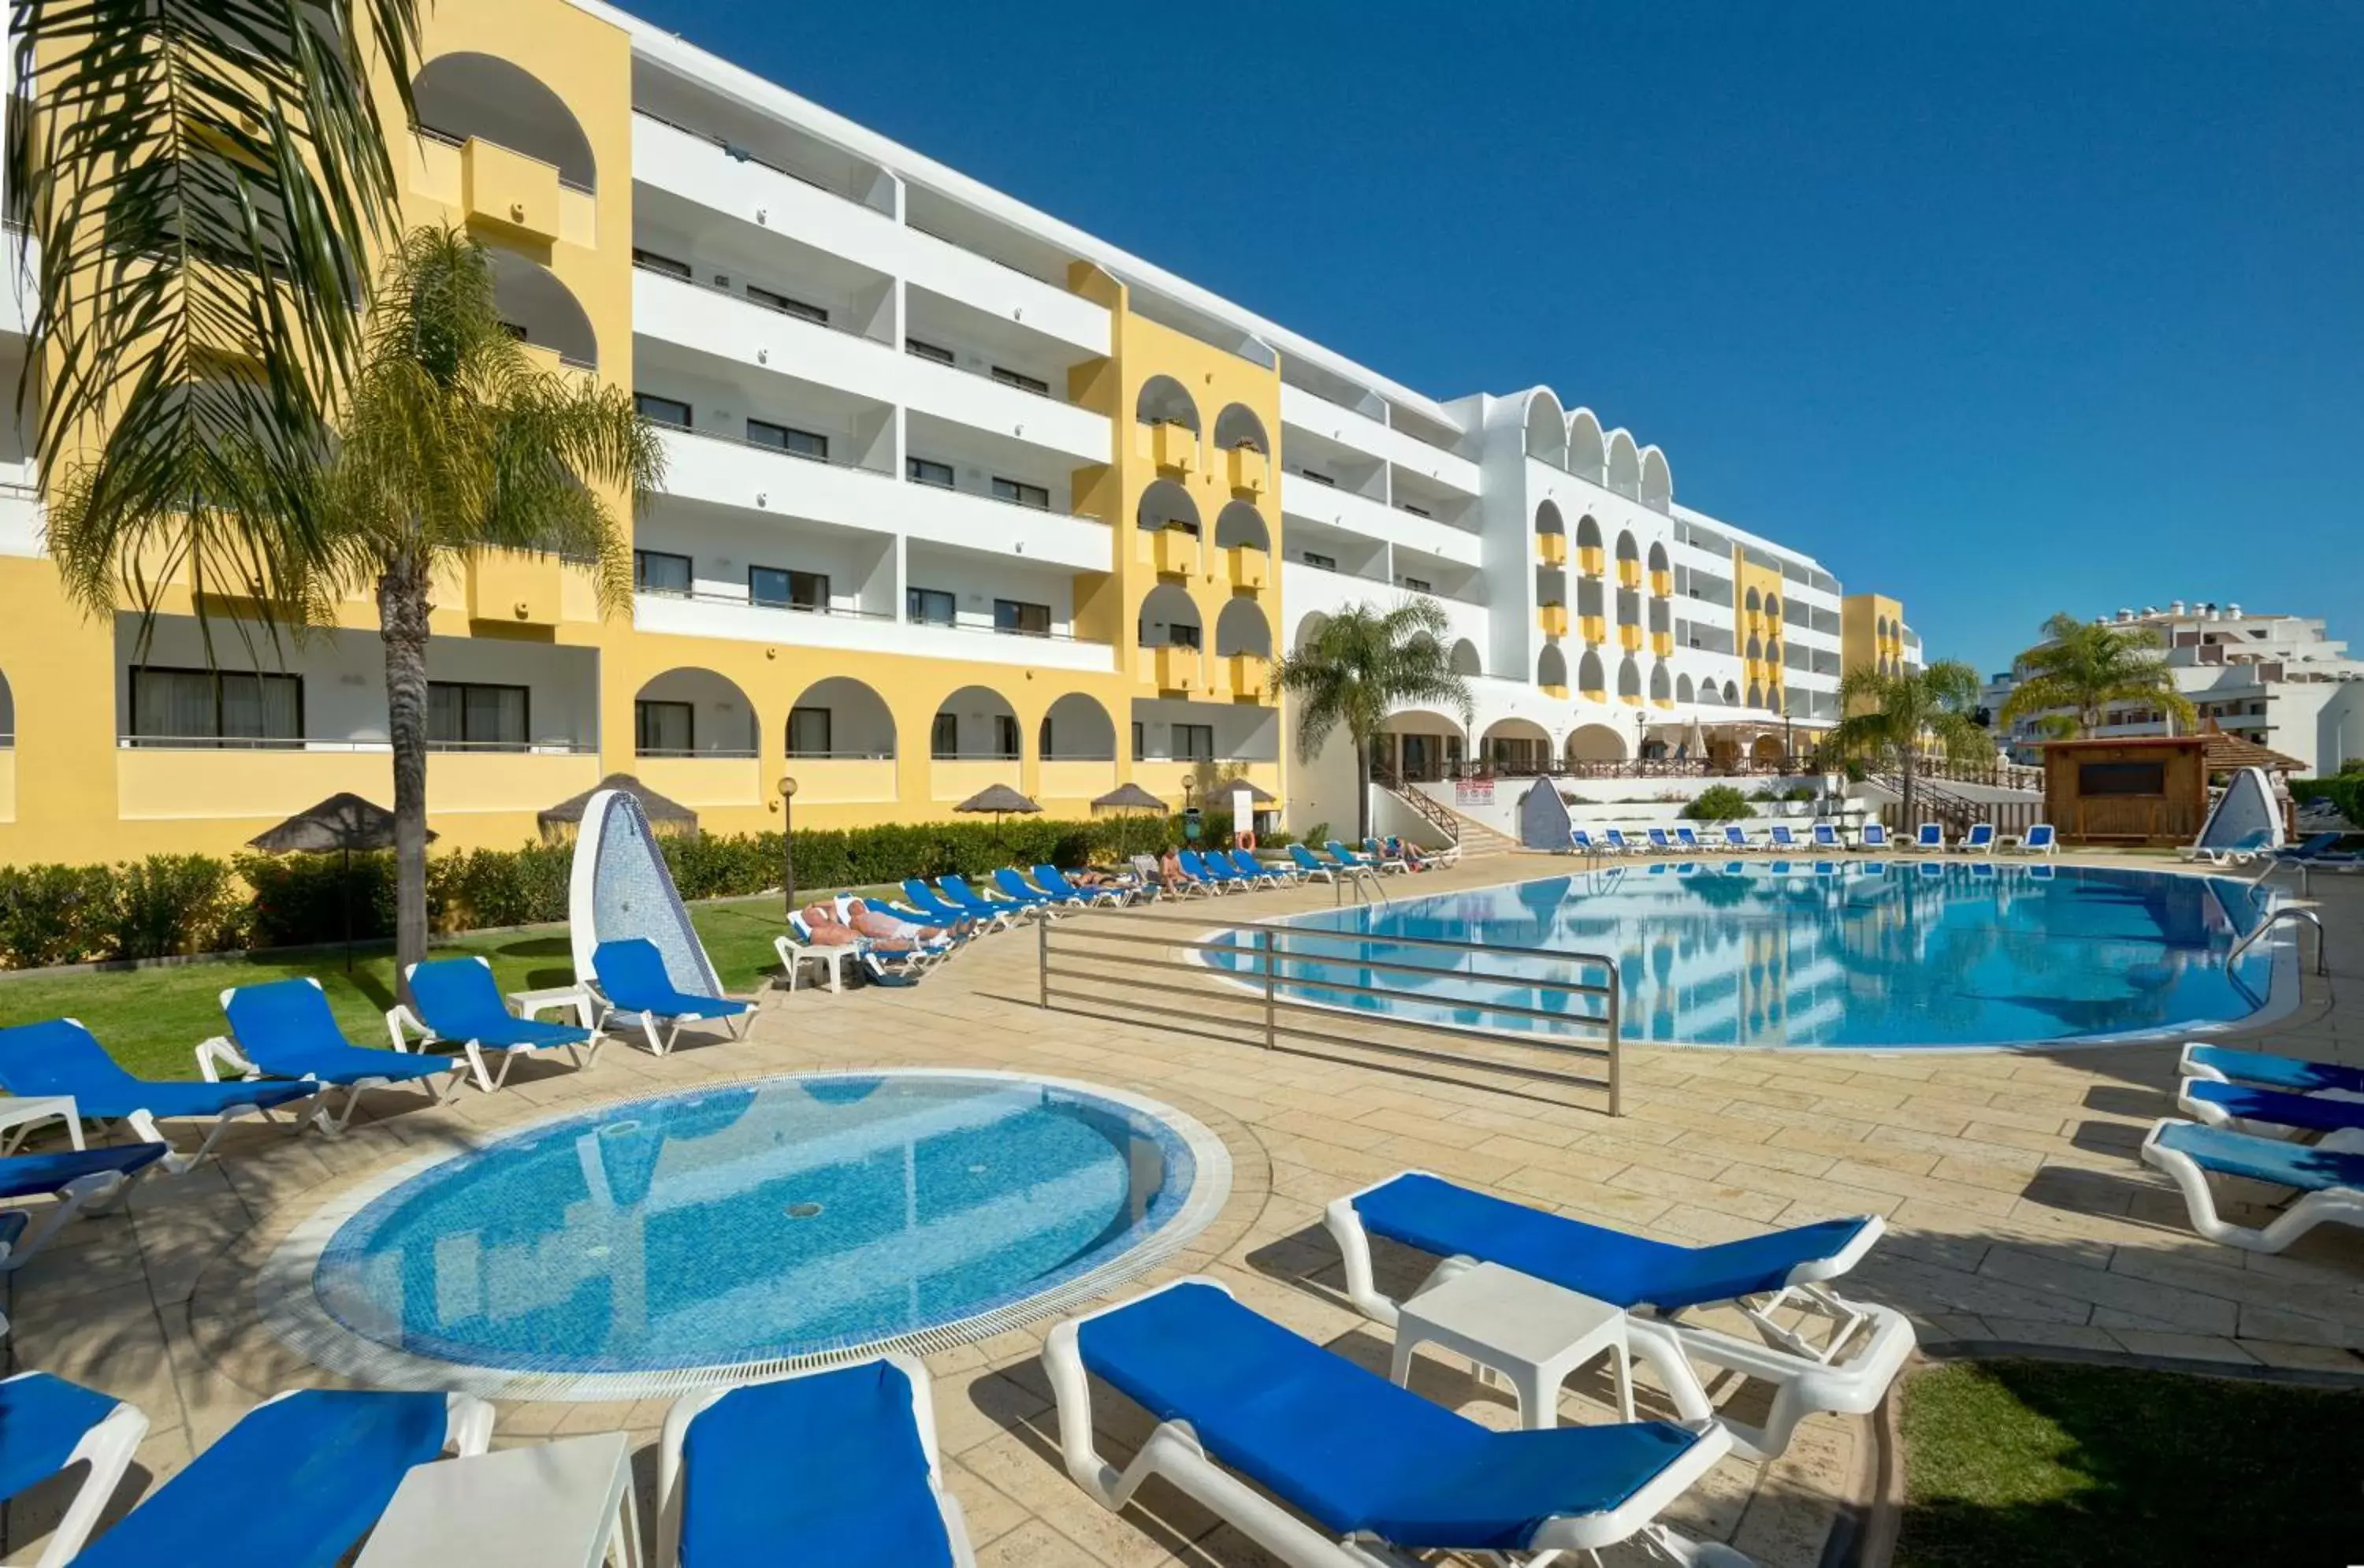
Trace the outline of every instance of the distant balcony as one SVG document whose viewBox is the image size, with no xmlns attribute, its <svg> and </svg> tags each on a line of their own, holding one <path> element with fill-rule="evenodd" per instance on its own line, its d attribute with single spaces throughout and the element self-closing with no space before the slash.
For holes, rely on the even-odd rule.
<svg viewBox="0 0 2364 1568">
<path fill-rule="evenodd" d="M 1602 576 L 1605 570 L 1605 556 L 1601 546 L 1580 546 L 1577 552 L 1580 573 L 1586 575 L 1595 577 Z"/>
<path fill-rule="evenodd" d="M 1650 593 L 1656 597 L 1664 598 L 1671 596 L 1673 590 L 1672 573 L 1666 571 L 1657 571 L 1648 573 Z"/>
<path fill-rule="evenodd" d="M 797 805 L 890 803 L 898 799 L 898 763 L 894 758 L 848 755 L 808 756 L 791 754 L 785 761 L 784 771 L 797 781 Z"/>
<path fill-rule="evenodd" d="M 1620 585 L 1627 590 L 1640 588 L 1643 575 L 1641 562 L 1635 559 L 1621 559 L 1617 563 L 1617 579 Z"/>
<path fill-rule="evenodd" d="M 1132 763 L 1132 780 L 1177 811 L 1189 800 L 1208 809 L 1221 810 L 1230 807 L 1230 790 L 1234 780 L 1254 785 L 1277 796 L 1280 795 L 1280 763 L 1273 759 L 1213 759 L 1197 760 L 1160 757 L 1143 757 Z"/>
<path fill-rule="evenodd" d="M 1204 690 L 1200 651 L 1195 648 L 1175 645 L 1139 649 L 1141 676 L 1161 691 L 1189 693 Z"/>
<path fill-rule="evenodd" d="M 1565 700 L 1568 695 L 1569 689 L 1566 684 L 1542 684 L 1539 688 L 1544 695 L 1557 700 Z"/>
<path fill-rule="evenodd" d="M 1116 787 L 1116 762 L 1112 759 L 1045 758 L 1039 762 L 1036 797 L 1041 801 L 1088 802 Z"/>
<path fill-rule="evenodd" d="M 1171 421 L 1138 426 L 1137 448 L 1141 455 L 1147 457 L 1160 472 L 1176 477 L 1186 476 L 1196 469 L 1198 434 L 1185 426 Z"/>
<path fill-rule="evenodd" d="M 1199 536 L 1184 528 L 1166 528 L 1154 530 L 1136 530 L 1142 535 L 1137 544 L 1138 560 L 1159 574 L 1189 577 L 1199 571 L 1200 540 Z"/>
<path fill-rule="evenodd" d="M 1251 447 L 1232 448 L 1227 454 L 1228 484 L 1234 494 L 1252 500 L 1261 497 L 1269 488 L 1270 479 L 1269 462 L 1266 454 Z"/>
<path fill-rule="evenodd" d="M 1003 784 L 1013 790 L 1020 789 L 1020 762 L 1017 757 L 975 757 L 957 756 L 931 758 L 930 772 L 930 797 L 936 802 L 957 803 L 996 784 Z"/>
<path fill-rule="evenodd" d="M 1567 538 L 1563 532 L 1546 532 L 1537 535 L 1537 552 L 1539 561 L 1547 565 L 1564 566 L 1567 558 Z"/>
<path fill-rule="evenodd" d="M 1261 590 L 1268 584 L 1270 569 L 1269 555 L 1265 550 L 1251 546 L 1234 546 L 1227 550 L 1229 580 L 1234 588 L 1251 591 Z"/>
<path fill-rule="evenodd" d="M 559 177 L 556 167 L 477 137 L 471 137 L 461 148 L 463 207 L 469 222 L 487 225 L 509 235 L 551 244 L 560 237 Z"/>
<path fill-rule="evenodd" d="M 1538 606 L 1537 617 L 1539 627 L 1544 636 L 1551 638 L 1561 638 L 1567 635 L 1569 623 L 1568 612 L 1565 605 L 1546 604 Z"/>
<path fill-rule="evenodd" d="M 1580 633 L 1582 640 L 1589 645 L 1597 647 L 1606 640 L 1607 633 L 1605 617 L 1599 615 L 1587 615 L 1580 617 Z"/>
<path fill-rule="evenodd" d="M 206 818 L 276 820 L 343 791 L 383 801 L 391 798 L 391 751 L 385 742 L 289 742 L 283 745 L 241 747 L 204 737 L 184 740 L 147 736 L 121 740 L 115 762 L 118 817 L 143 820 Z M 527 750 L 437 750 L 429 756 L 429 798 L 433 813 L 535 812 L 594 785 L 601 770 L 595 748 L 554 745 Z"/>
<path fill-rule="evenodd" d="M 472 620 L 539 627 L 555 626 L 562 618 L 562 565 L 556 559 L 503 550 L 481 550 L 471 557 L 466 567 L 467 610 Z"/>
<path fill-rule="evenodd" d="M 1262 701 L 1268 695 L 1271 686 L 1271 660 L 1262 656 L 1250 654 L 1236 654 L 1226 659 L 1231 694 L 1234 698 Z"/>
<path fill-rule="evenodd" d="M 1674 639 L 1671 632 L 1655 632 L 1650 635 L 1650 643 L 1653 653 L 1659 658 L 1667 658 L 1672 656 L 1674 650 Z"/>
<path fill-rule="evenodd" d="M 752 755 L 713 752 L 699 754 L 638 754 L 633 764 L 637 775 L 651 790 L 694 807 L 742 807 L 762 805 L 764 795 L 758 759 Z"/>
</svg>

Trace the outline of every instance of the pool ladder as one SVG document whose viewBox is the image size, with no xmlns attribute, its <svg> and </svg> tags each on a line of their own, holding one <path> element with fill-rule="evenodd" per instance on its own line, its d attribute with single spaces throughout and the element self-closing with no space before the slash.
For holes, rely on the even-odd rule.
<svg viewBox="0 0 2364 1568">
<path fill-rule="evenodd" d="M 1333 906 L 1342 906 L 1350 885 L 1353 889 L 1357 904 L 1368 904 L 1375 897 L 1380 903 L 1392 903 L 1391 897 L 1386 891 L 1381 874 L 1375 870 L 1366 868 L 1349 873 L 1343 873 L 1333 878 Z"/>
<path fill-rule="evenodd" d="M 2284 921 L 2303 921 L 2314 929 L 2316 940 L 2314 973 L 2320 977 L 2327 973 L 2325 946 L 2325 929 L 2319 917 L 2311 908 L 2285 907 L 2276 911 L 2238 940 L 2228 953 L 2227 965 L 2238 960 L 2247 950 Z"/>
</svg>

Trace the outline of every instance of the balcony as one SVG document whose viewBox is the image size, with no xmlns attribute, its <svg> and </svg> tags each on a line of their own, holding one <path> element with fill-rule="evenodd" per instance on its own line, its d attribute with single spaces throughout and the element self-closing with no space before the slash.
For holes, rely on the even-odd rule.
<svg viewBox="0 0 2364 1568">
<path fill-rule="evenodd" d="M 463 206 L 468 223 L 486 225 L 502 233 L 547 244 L 556 241 L 561 233 L 559 176 L 556 167 L 477 137 L 470 137 L 460 149 Z"/>
<path fill-rule="evenodd" d="M 1582 640 L 1589 646 L 1598 647 L 1606 640 L 1607 632 L 1605 617 L 1599 615 L 1587 615 L 1580 617 L 1580 634 Z"/>
<path fill-rule="evenodd" d="M 1556 700 L 1566 700 L 1569 694 L 1569 689 L 1566 684 L 1542 684 L 1539 688 L 1543 694 Z"/>
<path fill-rule="evenodd" d="M 790 755 L 785 762 L 785 772 L 797 780 L 797 806 L 881 803 L 892 803 L 898 799 L 898 763 L 893 757 Z"/>
<path fill-rule="evenodd" d="M 1269 461 L 1265 453 L 1251 447 L 1236 447 L 1226 454 L 1229 487 L 1236 495 L 1252 501 L 1261 497 L 1269 489 L 1270 478 Z"/>
<path fill-rule="evenodd" d="M 1636 624 L 1623 624 L 1619 627 L 1619 645 L 1628 653 L 1637 653 L 1643 646 L 1643 628 Z"/>
<path fill-rule="evenodd" d="M 1284 427 L 1292 426 L 1428 477 L 1465 496 L 1480 495 L 1481 484 L 1478 463 L 1361 412 L 1333 402 L 1285 381 L 1280 388 L 1281 416 Z"/>
<path fill-rule="evenodd" d="M 1651 650 L 1656 656 L 1662 659 L 1671 657 L 1674 651 L 1674 639 L 1672 632 L 1653 632 L 1650 637 Z"/>
<path fill-rule="evenodd" d="M 1408 548 L 1470 570 L 1483 569 L 1484 562 L 1481 539 L 1476 532 L 1435 518 L 1425 517 L 1351 489 L 1310 482 L 1289 484 L 1281 504 L 1284 517 L 1313 522 L 1366 539 L 1382 540 L 1399 548 Z"/>
<path fill-rule="evenodd" d="M 562 566 L 558 560 L 504 550 L 481 550 L 470 558 L 466 569 L 467 612 L 472 620 L 539 627 L 555 626 L 562 618 Z"/>
<path fill-rule="evenodd" d="M 765 795 L 757 758 L 722 753 L 692 755 L 641 755 L 634 759 L 635 774 L 652 790 L 696 808 L 748 807 L 763 805 Z"/>
<path fill-rule="evenodd" d="M 1617 580 L 1621 587 L 1630 590 L 1640 588 L 1643 573 L 1640 561 L 1633 559 L 1620 559 L 1617 563 Z"/>
<path fill-rule="evenodd" d="M 1662 598 L 1670 597 L 1673 591 L 1672 573 L 1668 571 L 1655 571 L 1648 573 L 1650 593 L 1654 596 Z"/>
<path fill-rule="evenodd" d="M 1039 762 L 1036 797 L 1042 801 L 1087 802 L 1116 787 L 1116 762 L 1111 759 L 1045 758 Z"/>
<path fill-rule="evenodd" d="M 1166 421 L 1137 427 L 1136 446 L 1138 455 L 1147 458 L 1160 473 L 1177 477 L 1186 476 L 1195 471 L 1198 434 L 1181 424 Z"/>
<path fill-rule="evenodd" d="M 1199 569 L 1200 539 L 1199 535 L 1180 528 L 1166 528 L 1152 530 L 1135 530 L 1140 536 L 1136 547 L 1138 561 L 1161 575 L 1188 577 L 1196 574 Z"/>
<path fill-rule="evenodd" d="M 1226 660 L 1231 694 L 1236 699 L 1264 701 L 1271 690 L 1271 661 L 1264 656 L 1250 654 L 1235 654 Z"/>
<path fill-rule="evenodd" d="M 1551 566 L 1565 566 L 1567 555 L 1566 534 L 1559 532 L 1547 532 L 1537 535 L 1537 554 L 1539 562 Z"/>
<path fill-rule="evenodd" d="M 12 744 L 6 737 L 0 737 L 0 823 L 12 822 L 16 819 L 17 789 L 15 754 Z"/>
<path fill-rule="evenodd" d="M 994 785 L 1002 784 L 1015 791 L 1020 788 L 1020 762 L 1017 757 L 940 756 L 931 759 L 930 769 L 930 795 L 933 801 L 957 803 Z"/>
<path fill-rule="evenodd" d="M 1601 577 L 1605 571 L 1605 554 L 1601 546 L 1580 546 L 1577 552 L 1579 570 L 1585 576 Z"/>
<path fill-rule="evenodd" d="M 1539 628 L 1546 638 L 1561 638 L 1567 635 L 1569 623 L 1568 612 L 1565 605 L 1546 604 L 1538 606 L 1537 616 Z"/>
<path fill-rule="evenodd" d="M 1138 650 L 1141 676 L 1162 692 L 1194 693 L 1204 689 L 1199 649 L 1168 644 L 1155 648 L 1144 647 Z"/>
<path fill-rule="evenodd" d="M 345 791 L 381 800 L 391 798 L 391 755 L 384 743 L 354 742 L 278 748 L 226 748 L 203 740 L 184 743 L 147 738 L 122 742 L 116 762 L 117 813 L 123 820 L 251 819 L 268 823 Z M 598 755 L 587 747 L 582 750 L 437 751 L 429 757 L 429 800 L 436 817 L 463 813 L 535 812 L 595 785 L 600 773 Z M 697 803 L 653 783 L 652 786 L 690 805 Z"/>
<path fill-rule="evenodd" d="M 1255 546 L 1233 546 L 1223 552 L 1228 558 L 1228 573 L 1230 583 L 1234 588 L 1252 592 L 1263 590 L 1268 583 L 1270 567 L 1268 552 Z"/>
</svg>

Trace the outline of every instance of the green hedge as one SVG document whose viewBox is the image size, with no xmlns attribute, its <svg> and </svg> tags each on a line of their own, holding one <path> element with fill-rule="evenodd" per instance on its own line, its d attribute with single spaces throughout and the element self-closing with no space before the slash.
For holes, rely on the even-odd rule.
<svg viewBox="0 0 2364 1568">
<path fill-rule="evenodd" d="M 240 857 L 232 863 L 204 856 L 158 856 L 117 865 L 0 867 L 0 967 L 27 968 L 92 960 L 138 959 L 181 953 L 386 939 L 394 930 L 395 875 L 389 853 Z M 795 838 L 796 879 L 802 888 L 859 887 L 955 873 L 980 878 L 1000 866 L 1109 862 L 1181 840 L 1181 818 L 1019 819 L 797 831 Z M 535 844 L 512 851 L 470 850 L 429 856 L 428 915 L 434 929 L 451 931 L 564 921 L 573 847 Z M 665 837 L 661 841 L 681 896 L 694 900 L 753 895 L 782 885 L 782 835 L 761 835 Z M 1228 813 L 1208 812 L 1200 842 L 1227 842 L 1232 828 Z"/>
<path fill-rule="evenodd" d="M 1715 784 L 1703 789 L 1684 806 L 1679 815 L 1684 818 L 1697 821 L 1718 822 L 1748 817 L 1754 814 L 1748 800 L 1738 788 L 1726 784 Z"/>
</svg>

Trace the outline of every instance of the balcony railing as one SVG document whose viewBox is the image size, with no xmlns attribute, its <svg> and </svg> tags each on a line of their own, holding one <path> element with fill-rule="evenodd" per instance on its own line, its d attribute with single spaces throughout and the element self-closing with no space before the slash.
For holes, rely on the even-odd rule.
<svg viewBox="0 0 2364 1568">
<path fill-rule="evenodd" d="M 990 369 L 980 369 L 919 351 L 906 344 L 905 353 L 909 356 L 950 371 L 985 380 L 1016 392 L 1043 398 L 1047 401 L 1066 405 L 1068 401 L 1053 391 L 1048 384 L 1041 390 L 1011 381 L 1006 377 L 994 374 Z"/>
<path fill-rule="evenodd" d="M 117 749 L 212 751 L 266 751 L 293 752 L 385 754 L 392 751 L 390 740 L 261 737 L 119 734 L 117 739 Z M 594 755 L 600 750 L 596 742 L 578 740 L 486 741 L 429 740 L 427 750 L 433 752 L 468 752 L 531 755 Z M 0 745 L 8 745 L 10 738 L 0 737 Z"/>
<path fill-rule="evenodd" d="M 480 139 L 527 158 L 535 156 L 509 147 L 495 139 L 479 133 L 470 136 L 420 124 L 413 128 L 423 139 L 456 149 L 463 148 L 469 139 Z M 571 179 L 562 172 L 557 174 L 557 183 L 563 188 L 585 195 L 596 195 L 596 188 L 591 184 Z"/>
<path fill-rule="evenodd" d="M 809 605 L 758 599 L 748 590 L 695 588 L 684 590 L 636 584 L 635 594 L 651 597 L 746 606 L 757 608 L 841 618 L 891 621 L 899 618 L 891 612 L 828 605 Z"/>
<path fill-rule="evenodd" d="M 689 276 L 636 259 L 633 262 L 633 270 L 687 286 L 792 320 L 886 348 L 889 344 L 857 327 L 840 323 L 833 317 L 824 320 L 783 306 L 767 304 L 725 285 L 701 281 L 693 273 Z"/>
<path fill-rule="evenodd" d="M 737 161 L 750 163 L 784 176 L 842 201 L 875 212 L 870 204 L 839 191 L 817 178 L 759 157 L 750 150 L 718 135 L 690 127 L 635 106 L 632 114 L 714 146 Z"/>
<path fill-rule="evenodd" d="M 785 754 L 786 759 L 791 761 L 837 761 L 873 762 L 895 760 L 896 753 L 891 748 L 878 751 L 812 750 L 790 748 Z"/>
<path fill-rule="evenodd" d="M 755 759 L 759 753 L 753 749 L 636 747 L 634 754 L 638 758 L 747 761 Z"/>
</svg>

